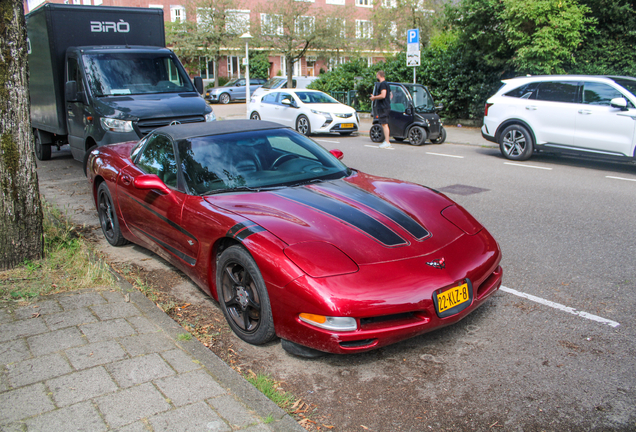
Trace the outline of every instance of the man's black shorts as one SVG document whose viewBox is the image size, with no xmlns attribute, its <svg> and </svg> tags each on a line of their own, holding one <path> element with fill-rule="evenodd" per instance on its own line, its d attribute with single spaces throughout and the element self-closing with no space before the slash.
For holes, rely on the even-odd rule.
<svg viewBox="0 0 636 432">
<path fill-rule="evenodd" d="M 388 124 L 388 112 L 381 112 L 376 115 L 376 120 L 378 120 L 379 124 L 384 125 L 384 124 Z"/>
</svg>

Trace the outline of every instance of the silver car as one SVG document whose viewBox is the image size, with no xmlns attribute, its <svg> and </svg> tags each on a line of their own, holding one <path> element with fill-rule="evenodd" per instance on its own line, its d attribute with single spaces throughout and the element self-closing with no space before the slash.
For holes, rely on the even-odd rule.
<svg viewBox="0 0 636 432">
<path fill-rule="evenodd" d="M 246 82 L 245 78 L 236 78 L 226 83 L 224 86 L 207 89 L 205 93 L 205 100 L 212 103 L 221 103 L 225 104 L 235 100 L 246 100 L 246 90 L 245 92 Z M 251 78 L 250 81 L 250 95 L 258 88 L 263 85 L 266 81 L 265 79 Z"/>
<path fill-rule="evenodd" d="M 514 160 L 528 160 L 535 151 L 543 151 L 636 159 L 635 133 L 636 117 L 636 78 L 612 76 L 587 76 L 558 75 L 520 77 L 503 81 L 504 85 L 486 103 L 481 135 L 486 139 L 498 143 L 504 157 Z"/>
</svg>

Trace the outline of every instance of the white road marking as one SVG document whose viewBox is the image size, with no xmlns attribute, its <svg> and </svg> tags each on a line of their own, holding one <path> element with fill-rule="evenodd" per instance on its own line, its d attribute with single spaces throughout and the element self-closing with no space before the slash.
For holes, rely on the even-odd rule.
<svg viewBox="0 0 636 432">
<path fill-rule="evenodd" d="M 619 177 L 611 176 L 606 176 L 606 178 L 613 179 L 628 181 L 632 181 L 636 182 L 636 179 L 632 179 Z"/>
<path fill-rule="evenodd" d="M 428 152 L 426 152 L 426 154 L 438 156 L 441 156 L 455 158 L 464 158 L 463 156 L 459 156 L 453 155 L 443 154 Z"/>
<path fill-rule="evenodd" d="M 552 168 L 543 167 L 530 165 L 516 163 L 504 162 L 504 164 L 509 165 L 522 167 L 539 169 L 548 170 L 552 170 Z"/>
<path fill-rule="evenodd" d="M 501 286 L 500 290 L 550 307 L 597 322 L 608 325 L 614 328 L 621 325 L 617 322 L 591 314 L 583 311 L 579 311 L 573 308 L 569 307 L 538 297 L 528 294 L 503 286 Z"/>
<path fill-rule="evenodd" d="M 341 142 L 339 141 L 328 140 L 320 139 L 315 139 L 315 141 L 317 141 L 331 143 L 339 144 Z"/>
<path fill-rule="evenodd" d="M 379 146 L 369 145 L 365 145 L 365 147 L 375 148 L 380 149 L 380 147 Z M 387 149 L 381 149 L 384 150 L 392 150 L 396 149 L 393 147 L 391 147 Z"/>
</svg>

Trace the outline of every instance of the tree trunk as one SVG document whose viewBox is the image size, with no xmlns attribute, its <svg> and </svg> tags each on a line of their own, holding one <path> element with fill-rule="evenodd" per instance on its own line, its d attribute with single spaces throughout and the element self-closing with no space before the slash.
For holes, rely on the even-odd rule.
<svg viewBox="0 0 636 432">
<path fill-rule="evenodd" d="M 9 269 L 27 260 L 33 260 L 41 258 L 43 254 L 43 240 L 42 213 L 33 147 L 33 132 L 31 128 L 27 62 L 26 29 L 22 0 L 0 0 L 0 95 L 0 270 Z"/>
<path fill-rule="evenodd" d="M 291 89 L 292 87 L 293 89 L 293 58 L 291 55 L 287 55 L 285 61 L 286 61 L 287 69 L 287 82 L 286 87 Z"/>
<path fill-rule="evenodd" d="M 214 87 L 219 87 L 219 65 L 220 55 L 215 55 L 214 58 L 213 63 L 214 83 Z"/>
</svg>

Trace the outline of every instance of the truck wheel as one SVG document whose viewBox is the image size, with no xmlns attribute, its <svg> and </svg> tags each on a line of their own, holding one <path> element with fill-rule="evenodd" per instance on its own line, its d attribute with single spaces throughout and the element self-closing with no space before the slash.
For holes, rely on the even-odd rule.
<svg viewBox="0 0 636 432">
<path fill-rule="evenodd" d="M 447 135 L 445 128 L 441 127 L 440 134 L 437 139 L 436 139 L 430 141 L 434 144 L 441 144 L 445 142 Z"/>
<path fill-rule="evenodd" d="M 95 146 L 90 147 L 86 152 L 83 159 L 83 170 L 86 177 L 88 176 L 88 161 L 90 154 L 93 150 L 97 148 L 97 145 L 93 145 Z"/>
<path fill-rule="evenodd" d="M 226 93 L 224 93 L 219 96 L 219 102 L 223 104 L 228 104 L 230 101 L 230 96 Z"/>
<path fill-rule="evenodd" d="M 427 133 L 425 129 L 419 126 L 413 126 L 408 132 L 408 139 L 410 144 L 416 146 L 421 146 L 426 141 L 427 137 Z"/>
<path fill-rule="evenodd" d="M 382 126 L 378 124 L 374 124 L 371 128 L 369 134 L 371 141 L 377 143 L 382 142 L 384 139 L 384 134 Z"/>
<path fill-rule="evenodd" d="M 36 156 L 38 160 L 42 161 L 51 160 L 52 146 L 48 144 L 42 144 L 39 132 L 36 130 L 34 130 L 34 148 Z"/>
</svg>

